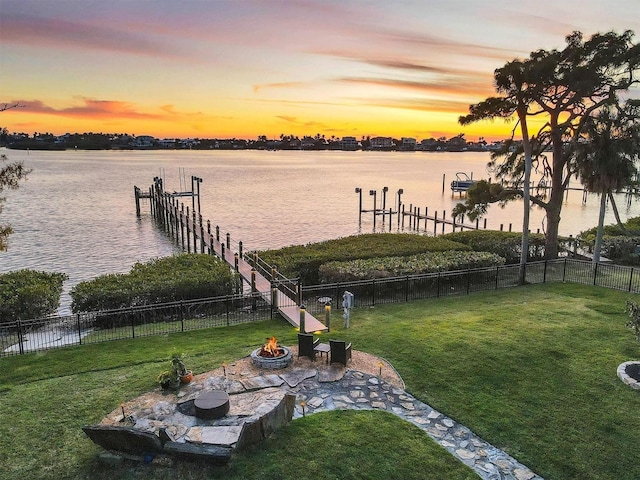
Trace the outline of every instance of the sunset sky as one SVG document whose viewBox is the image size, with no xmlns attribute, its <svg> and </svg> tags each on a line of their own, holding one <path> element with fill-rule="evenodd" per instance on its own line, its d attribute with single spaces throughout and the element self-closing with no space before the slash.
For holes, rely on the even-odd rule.
<svg viewBox="0 0 640 480">
<path fill-rule="evenodd" d="M 0 124 L 11 132 L 41 133 L 92 132 L 152 135 L 161 138 L 255 138 L 261 134 L 273 138 L 285 135 L 383 136 L 426 138 L 464 134 L 468 140 L 505 138 L 513 125 L 488 122 L 462 127 L 456 121 L 468 111 L 468 106 L 493 94 L 493 70 L 538 49 L 564 48 L 564 37 L 576 29 L 589 36 L 596 32 L 634 30 L 640 38 L 640 0 L 536 0 L 359 1 L 355 0 L 229 0 L 0 0 L 0 104 L 18 102 L 25 107 L 2 112 Z"/>
</svg>

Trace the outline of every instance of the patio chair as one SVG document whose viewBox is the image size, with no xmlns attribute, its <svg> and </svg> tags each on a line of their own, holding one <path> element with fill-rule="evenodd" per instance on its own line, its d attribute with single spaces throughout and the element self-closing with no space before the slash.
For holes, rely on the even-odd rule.
<svg viewBox="0 0 640 480">
<path fill-rule="evenodd" d="M 333 340 L 329 340 L 330 348 L 330 358 L 331 363 L 340 363 L 346 366 L 347 365 L 347 361 L 351 359 L 352 351 L 352 343 L 346 344 L 346 341 Z"/>
<path fill-rule="evenodd" d="M 319 338 L 314 340 L 313 334 L 298 333 L 298 357 L 302 356 L 310 358 L 314 362 L 315 360 L 316 351 L 314 350 L 320 340 Z"/>
</svg>

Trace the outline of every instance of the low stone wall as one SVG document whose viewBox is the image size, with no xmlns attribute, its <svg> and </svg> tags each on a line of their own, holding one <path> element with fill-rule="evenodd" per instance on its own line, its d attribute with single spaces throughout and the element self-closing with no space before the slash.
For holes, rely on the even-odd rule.
<svg viewBox="0 0 640 480">
<path fill-rule="evenodd" d="M 183 401 L 169 402 L 156 399 L 154 404 L 150 398 L 140 398 L 138 409 L 130 409 L 126 415 L 112 413 L 99 425 L 84 426 L 83 431 L 95 443 L 109 451 L 136 456 L 148 462 L 159 455 L 168 455 L 176 458 L 193 459 L 206 459 L 214 463 L 223 464 L 229 461 L 233 452 L 258 443 L 292 420 L 295 407 L 295 396 L 263 382 L 254 382 L 250 384 L 266 387 L 230 395 L 230 410 L 224 418 L 212 420 L 204 420 L 191 416 L 195 395 Z"/>
</svg>

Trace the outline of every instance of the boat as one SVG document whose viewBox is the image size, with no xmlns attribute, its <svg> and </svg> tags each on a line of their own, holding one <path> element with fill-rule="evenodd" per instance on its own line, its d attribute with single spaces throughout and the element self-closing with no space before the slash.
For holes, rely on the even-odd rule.
<svg viewBox="0 0 640 480">
<path fill-rule="evenodd" d="M 476 181 L 472 180 L 466 173 L 462 172 L 456 172 L 456 180 L 452 181 L 450 187 L 453 192 L 466 192 L 470 187 L 476 183 Z"/>
</svg>

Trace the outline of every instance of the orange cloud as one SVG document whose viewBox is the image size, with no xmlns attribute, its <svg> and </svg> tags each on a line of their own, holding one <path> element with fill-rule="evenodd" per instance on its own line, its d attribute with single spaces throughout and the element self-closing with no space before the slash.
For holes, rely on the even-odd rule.
<svg viewBox="0 0 640 480">
<path fill-rule="evenodd" d="M 417 91 L 427 94 L 434 94 L 463 95 L 467 97 L 478 97 L 490 95 L 493 91 L 490 87 L 490 78 L 488 75 L 486 81 L 474 81 L 464 78 L 444 78 L 438 81 L 411 81 L 394 79 L 374 78 L 347 78 L 337 79 L 338 82 L 352 83 L 390 87 L 405 90 Z"/>
<path fill-rule="evenodd" d="M 304 127 L 318 129 L 327 131 L 328 129 L 324 123 L 316 121 L 300 121 L 297 117 L 284 115 L 278 115 L 275 117 L 284 121 L 297 127 Z"/>
<path fill-rule="evenodd" d="M 262 89 L 268 89 L 291 88 L 297 88 L 306 85 L 305 83 L 301 82 L 276 82 L 278 83 L 257 84 L 253 85 L 253 89 L 254 93 L 258 93 Z"/>
<path fill-rule="evenodd" d="M 187 122 L 191 123 L 205 120 L 205 115 L 201 112 L 179 112 L 175 110 L 173 105 L 161 105 L 158 112 L 145 111 L 135 104 L 130 102 L 111 100 L 101 100 L 83 97 L 77 97 L 83 104 L 62 108 L 54 108 L 39 100 L 23 100 L 17 101 L 24 106 L 22 113 L 31 115 L 35 114 L 80 119 L 108 121 L 134 120 L 139 121 L 146 121 L 151 120 L 156 121 Z"/>
</svg>

